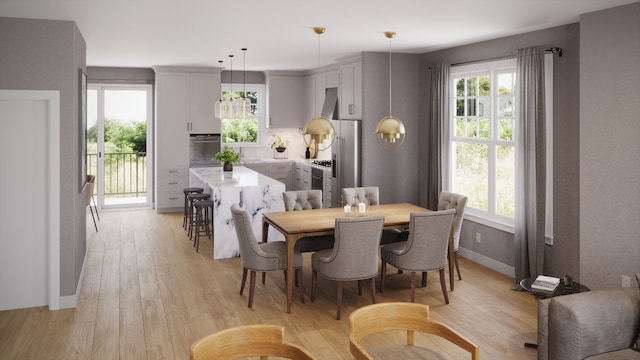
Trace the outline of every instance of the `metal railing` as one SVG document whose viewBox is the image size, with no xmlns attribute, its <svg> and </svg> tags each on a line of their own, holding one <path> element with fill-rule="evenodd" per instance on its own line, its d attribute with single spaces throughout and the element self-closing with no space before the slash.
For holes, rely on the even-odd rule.
<svg viewBox="0 0 640 360">
<path fill-rule="evenodd" d="M 147 195 L 147 169 L 146 152 L 132 152 L 128 153 L 104 153 L 104 175 L 103 179 L 97 179 L 98 182 L 104 181 L 104 193 L 105 197 L 143 197 Z M 87 154 L 87 167 L 90 174 L 97 174 L 98 157 L 96 153 Z M 93 190 L 97 193 L 97 187 Z"/>
</svg>

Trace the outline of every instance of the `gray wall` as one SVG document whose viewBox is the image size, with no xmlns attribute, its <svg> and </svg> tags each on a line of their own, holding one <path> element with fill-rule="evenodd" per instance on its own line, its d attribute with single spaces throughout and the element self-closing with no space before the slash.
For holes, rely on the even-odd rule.
<svg viewBox="0 0 640 360">
<path fill-rule="evenodd" d="M 86 251 L 86 211 L 84 195 L 79 192 L 80 155 L 79 142 L 79 80 L 78 69 L 84 69 L 86 65 L 86 44 L 75 23 L 70 21 L 37 20 L 0 17 L 0 89 L 27 90 L 60 90 L 60 172 L 61 176 L 60 183 L 60 296 L 75 295 Z"/>
<path fill-rule="evenodd" d="M 510 56 L 515 56 L 518 48 L 540 45 L 563 47 L 563 57 L 554 56 L 554 160 L 554 226 L 555 242 L 554 246 L 546 246 L 546 258 L 545 273 L 552 275 L 572 274 L 576 279 L 580 280 L 579 257 L 580 240 L 579 223 L 580 191 L 579 182 L 579 24 L 573 24 L 564 26 L 457 47 L 423 54 L 421 62 L 421 77 L 420 113 L 421 123 L 420 138 L 428 139 L 430 76 L 427 66 L 439 61 L 448 61 L 453 64 L 457 63 Z M 460 246 L 481 255 L 510 266 L 515 266 L 513 234 L 495 229 L 466 220 L 463 224 Z M 428 141 L 421 141 L 419 151 L 421 168 L 420 172 L 421 204 L 427 205 L 426 187 L 427 183 L 427 170 Z M 481 233 L 482 242 L 478 243 L 474 241 L 476 233 Z"/>
<path fill-rule="evenodd" d="M 580 119 L 580 186 L 581 190 L 580 223 L 581 244 L 580 249 L 580 265 L 581 279 L 592 288 L 621 287 L 621 275 L 630 276 L 634 287 L 633 271 L 640 272 L 640 61 L 640 2 L 625 6 L 583 15 L 580 19 L 580 36 L 581 40 L 580 57 Z"/>
<path fill-rule="evenodd" d="M 362 123 L 363 161 L 362 178 L 363 186 L 379 186 L 381 203 L 401 202 L 418 203 L 419 186 L 418 177 L 419 159 L 417 155 L 420 140 L 419 127 L 419 81 L 420 55 L 392 53 L 392 115 L 402 120 L 406 130 L 406 140 L 397 150 L 387 150 L 378 145 L 374 135 L 375 128 L 379 120 L 389 115 L 389 53 L 364 52 L 362 56 L 363 78 L 363 116 Z"/>
</svg>

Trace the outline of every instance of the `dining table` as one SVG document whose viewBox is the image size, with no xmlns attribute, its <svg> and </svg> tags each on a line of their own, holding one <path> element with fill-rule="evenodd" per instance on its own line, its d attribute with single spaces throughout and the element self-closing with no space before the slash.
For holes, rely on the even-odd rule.
<svg viewBox="0 0 640 360">
<path fill-rule="evenodd" d="M 398 203 L 396 204 L 383 204 L 366 206 L 364 213 L 360 213 L 356 207 L 349 213 L 345 213 L 342 207 L 303 210 L 299 211 L 267 212 L 262 214 L 263 221 L 262 238 L 263 243 L 268 240 L 268 230 L 270 226 L 285 236 L 287 250 L 286 259 L 287 274 L 293 274 L 293 262 L 294 248 L 297 241 L 302 238 L 315 236 L 335 234 L 335 219 L 340 217 L 371 216 L 384 215 L 384 229 L 408 229 L 411 212 L 427 212 L 432 210 L 408 203 Z M 287 314 L 292 312 L 293 276 L 286 276 L 287 301 L 286 306 Z M 453 290 L 453 268 L 454 264 L 453 257 L 453 233 L 450 233 L 448 259 L 451 290 Z"/>
</svg>

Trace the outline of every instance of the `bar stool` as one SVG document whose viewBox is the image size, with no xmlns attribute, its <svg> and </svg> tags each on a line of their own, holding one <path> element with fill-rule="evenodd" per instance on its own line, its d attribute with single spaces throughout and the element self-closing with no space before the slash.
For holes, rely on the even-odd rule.
<svg viewBox="0 0 640 360">
<path fill-rule="evenodd" d="M 187 219 L 190 214 L 190 210 L 189 206 L 188 195 L 192 194 L 193 193 L 203 193 L 204 189 L 196 187 L 191 187 L 193 188 L 185 188 L 183 189 L 184 197 L 184 210 L 183 223 L 183 227 L 186 231 L 187 230 L 187 226 L 188 224 Z"/>
<path fill-rule="evenodd" d="M 196 247 L 196 251 L 198 251 L 199 245 L 200 235 L 204 228 L 205 235 L 210 238 L 212 238 L 213 228 L 213 200 L 201 200 L 194 203 L 195 219 L 195 228 L 194 243 L 194 247 Z M 211 219 L 209 216 L 209 209 L 211 209 Z M 211 222 L 211 228 L 208 226 Z"/>
<path fill-rule="evenodd" d="M 193 233 L 193 228 L 195 224 L 195 217 L 194 206 L 197 202 L 205 200 L 209 200 L 211 195 L 204 193 L 193 193 L 186 196 L 189 202 L 189 210 L 188 235 L 191 241 Z"/>
</svg>

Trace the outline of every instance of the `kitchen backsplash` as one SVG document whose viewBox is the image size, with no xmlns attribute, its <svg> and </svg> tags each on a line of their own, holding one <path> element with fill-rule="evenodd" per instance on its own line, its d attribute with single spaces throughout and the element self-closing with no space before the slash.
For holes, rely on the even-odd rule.
<svg viewBox="0 0 640 360">
<path fill-rule="evenodd" d="M 306 145 L 301 134 L 301 129 L 295 128 L 279 128 L 275 129 L 267 129 L 263 142 L 263 147 L 242 147 L 240 151 L 244 160 L 250 160 L 273 159 L 275 150 L 271 149 L 271 145 L 279 136 L 287 146 L 287 158 L 292 160 L 303 159 L 305 158 Z M 320 151 L 317 157 L 318 160 L 331 160 L 331 148 L 323 151 Z"/>
</svg>

